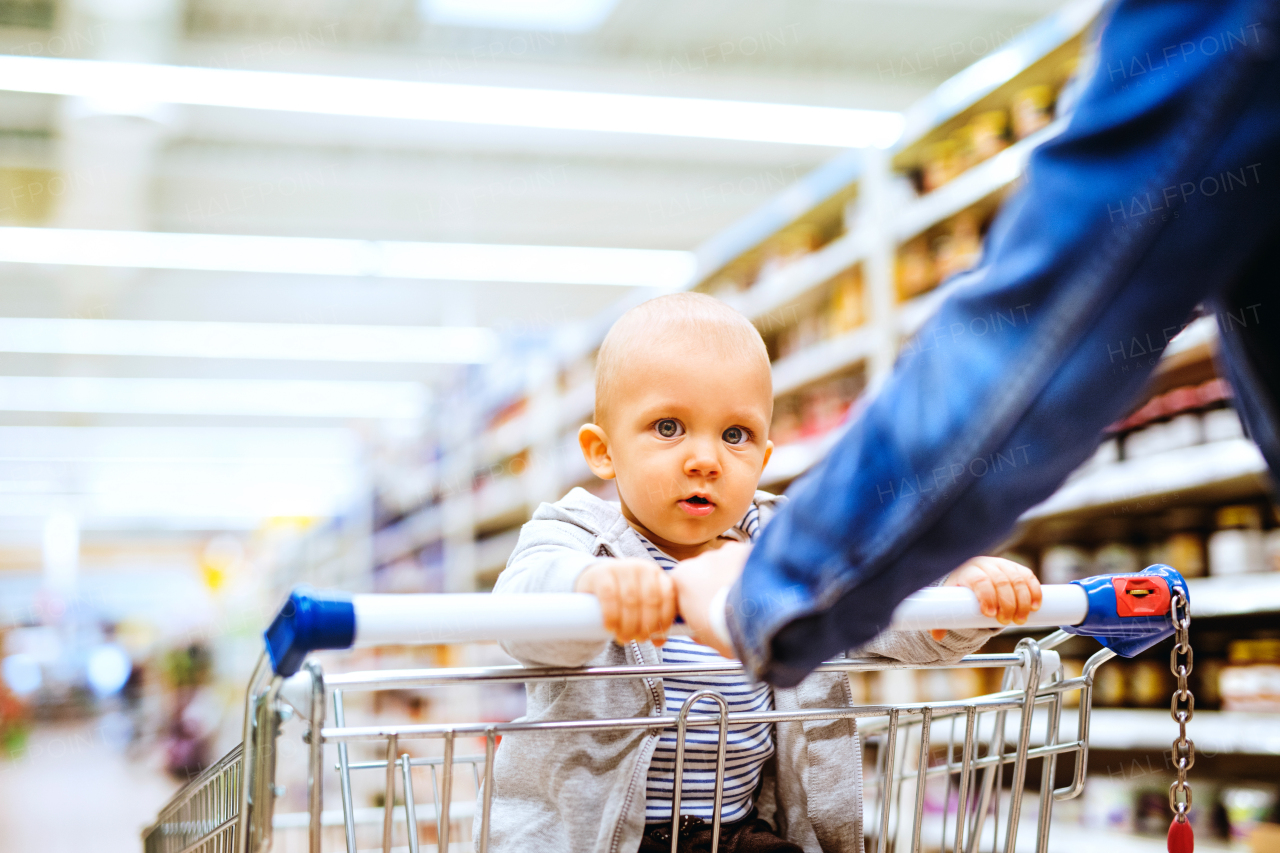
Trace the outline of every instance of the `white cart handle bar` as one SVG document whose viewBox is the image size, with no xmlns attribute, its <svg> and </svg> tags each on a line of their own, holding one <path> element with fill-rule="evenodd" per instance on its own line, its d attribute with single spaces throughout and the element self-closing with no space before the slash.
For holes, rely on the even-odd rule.
<svg viewBox="0 0 1280 853">
<path fill-rule="evenodd" d="M 292 676 L 310 651 L 384 645 L 435 645 L 487 641 L 607 641 L 611 636 L 604 628 L 599 600 L 588 594 L 457 594 L 345 595 L 296 587 L 264 635 L 275 674 Z M 1183 577 L 1168 566 L 1157 565 L 1135 574 L 1098 576 L 1065 585 L 1042 585 L 1042 605 L 1025 623 L 1033 627 L 1061 627 L 1074 633 L 1093 635 L 1123 656 L 1131 656 L 1173 633 L 1172 599 L 1178 594 L 1190 601 Z M 886 628 L 904 630 L 1001 628 L 994 618 L 982 615 L 974 592 L 958 587 L 928 587 L 900 602 Z M 688 633 L 679 622 L 671 633 Z"/>
</svg>

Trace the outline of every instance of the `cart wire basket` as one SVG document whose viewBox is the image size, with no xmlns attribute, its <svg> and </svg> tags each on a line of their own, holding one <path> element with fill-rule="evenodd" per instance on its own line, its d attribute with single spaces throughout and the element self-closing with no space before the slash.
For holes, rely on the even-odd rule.
<svg viewBox="0 0 1280 853">
<path fill-rule="evenodd" d="M 266 647 L 249 682 L 244 709 L 243 742 L 180 790 L 143 833 L 144 853 L 319 853 L 323 851 L 419 853 L 490 850 L 495 756 L 504 736 L 554 729 L 560 732 L 677 729 L 673 822 L 679 821 L 681 780 L 689 731 L 713 733 L 716 753 L 712 850 L 718 844 L 728 726 L 853 718 L 865 753 L 863 836 L 867 853 L 1047 850 L 1054 803 L 1080 795 L 1086 776 L 1093 681 L 1098 668 L 1116 655 L 1131 656 L 1174 633 L 1175 617 L 1190 610 L 1183 577 L 1165 565 L 1137 573 L 1096 577 L 1063 585 L 1045 585 L 1042 605 L 1028 624 L 1061 628 L 1039 640 L 1022 638 L 1012 652 L 969 655 L 954 664 L 921 666 L 847 657 L 825 662 L 819 671 L 854 673 L 882 670 L 1001 669 L 1000 690 L 975 697 L 918 703 L 856 704 L 793 711 L 733 712 L 714 690 L 694 693 L 678 714 L 624 719 L 350 725 L 343 701 L 354 694 L 421 696 L 424 691 L 584 679 L 648 679 L 741 671 L 737 664 L 538 668 L 515 665 L 361 671 L 327 675 L 308 655 L 313 650 L 395 645 L 439 645 L 485 641 L 607 639 L 597 601 L 591 595 L 342 595 L 295 589 L 265 634 Z M 891 627 L 902 629 L 995 627 L 965 588 L 928 588 L 908 598 L 894 611 Z M 305 754 L 306 811 L 278 812 L 277 769 Z M 1054 649 L 1075 634 L 1094 636 L 1102 645 L 1078 674 L 1068 678 Z M 324 810 L 324 778 L 336 771 L 342 809 Z M 286 720 L 301 718 L 301 746 L 283 737 Z M 357 792 L 367 793 L 376 806 L 357 806 Z M 1077 708 L 1073 725 L 1063 706 Z"/>
</svg>

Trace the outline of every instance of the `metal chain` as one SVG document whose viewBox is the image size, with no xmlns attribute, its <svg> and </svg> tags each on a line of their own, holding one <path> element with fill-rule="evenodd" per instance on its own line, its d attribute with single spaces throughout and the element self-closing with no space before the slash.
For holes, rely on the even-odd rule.
<svg viewBox="0 0 1280 853">
<path fill-rule="evenodd" d="M 1194 715 L 1194 696 L 1188 686 L 1188 677 L 1193 667 L 1193 655 L 1189 635 L 1190 617 L 1188 600 L 1180 589 L 1174 588 L 1172 605 L 1175 634 L 1175 642 L 1170 655 L 1170 668 L 1177 681 L 1177 687 L 1171 699 L 1171 715 L 1179 727 L 1178 737 L 1173 741 L 1172 756 L 1178 779 L 1169 786 L 1169 803 L 1177 821 L 1184 824 L 1187 820 L 1187 814 L 1192 802 L 1192 792 L 1186 776 L 1195 762 L 1195 743 L 1187 737 L 1187 724 Z"/>
</svg>

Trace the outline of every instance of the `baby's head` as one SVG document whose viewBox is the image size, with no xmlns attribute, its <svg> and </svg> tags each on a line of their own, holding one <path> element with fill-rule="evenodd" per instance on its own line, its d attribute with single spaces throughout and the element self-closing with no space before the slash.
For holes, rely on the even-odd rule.
<svg viewBox="0 0 1280 853">
<path fill-rule="evenodd" d="M 672 556 L 682 559 L 697 553 L 740 520 L 751 503 L 759 479 L 773 448 L 767 437 L 772 413 L 771 371 L 766 348 L 757 330 L 740 314 L 714 298 L 698 293 L 677 293 L 656 298 L 631 309 L 613 325 L 598 353 L 594 422 L 579 429 L 579 442 L 588 464 L 598 477 L 615 480 L 623 512 L 629 522 Z"/>
</svg>

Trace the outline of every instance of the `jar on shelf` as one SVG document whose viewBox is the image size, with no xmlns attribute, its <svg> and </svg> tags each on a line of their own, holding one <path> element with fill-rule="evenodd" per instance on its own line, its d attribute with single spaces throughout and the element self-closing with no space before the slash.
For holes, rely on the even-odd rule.
<svg viewBox="0 0 1280 853">
<path fill-rule="evenodd" d="M 969 210 L 956 216 L 947 232 L 936 238 L 934 242 L 935 278 L 939 281 L 943 281 L 976 265 L 981 253 L 981 237 L 979 224 L 976 216 Z"/>
<path fill-rule="evenodd" d="M 1082 548 L 1072 544 L 1058 544 L 1047 547 L 1041 555 L 1040 568 L 1040 581 L 1046 584 L 1062 584 L 1087 577 L 1091 574 L 1092 562 L 1089 553 Z"/>
<path fill-rule="evenodd" d="M 1104 518 L 1095 523 L 1094 528 L 1103 537 L 1103 544 L 1095 551 L 1091 574 L 1119 574 L 1139 571 L 1142 567 L 1142 555 L 1137 546 L 1130 541 L 1129 525 L 1124 520 L 1113 518 Z"/>
<path fill-rule="evenodd" d="M 1227 441 L 1244 437 L 1244 431 L 1242 423 L 1236 411 L 1230 407 L 1211 410 L 1205 413 L 1202 417 L 1204 437 L 1205 442 Z"/>
<path fill-rule="evenodd" d="M 1053 121 L 1054 92 L 1049 85 L 1039 85 L 1023 89 L 1015 94 L 1011 106 L 1013 131 L 1015 139 L 1020 140 L 1045 127 Z"/>
<path fill-rule="evenodd" d="M 968 138 L 973 158 L 978 162 L 988 159 L 1009 146 L 1009 116 L 1005 110 L 992 110 L 977 115 L 970 124 Z"/>
<path fill-rule="evenodd" d="M 963 170 L 961 146 L 956 139 L 943 139 L 927 147 L 922 168 L 922 180 L 924 192 L 928 193 L 950 181 Z"/>
<path fill-rule="evenodd" d="M 1256 640 L 1235 640 L 1229 646 L 1228 666 L 1222 669 L 1219 678 L 1219 689 L 1223 710 L 1268 713 L 1280 712 L 1280 640 L 1272 639 Z"/>
<path fill-rule="evenodd" d="M 1129 668 L 1129 662 L 1116 659 L 1109 662 L 1098 669 L 1095 675 L 1093 698 L 1094 704 L 1101 707 L 1117 707 L 1124 706 L 1128 691 L 1126 682 Z"/>
<path fill-rule="evenodd" d="M 866 320 L 865 298 L 861 266 L 857 266 L 838 276 L 833 284 L 829 311 L 832 336 L 846 333 L 862 325 Z"/>
<path fill-rule="evenodd" d="M 1205 552 L 1205 539 L 1202 530 L 1204 526 L 1204 512 L 1198 507 L 1178 507 L 1167 512 L 1160 518 L 1165 536 L 1153 552 L 1149 562 L 1166 564 L 1176 569 L 1186 578 L 1201 577 L 1208 573 Z"/>
<path fill-rule="evenodd" d="M 1261 572 L 1268 570 L 1261 514 L 1257 505 L 1228 505 L 1219 509 L 1215 517 L 1217 530 L 1209 536 L 1208 547 L 1209 573 L 1216 576 Z"/>
<path fill-rule="evenodd" d="M 1173 687 L 1171 675 L 1166 661 L 1143 659 L 1132 661 L 1128 678 L 1127 693 L 1129 704 L 1135 707 L 1159 707 L 1167 705 Z"/>
<path fill-rule="evenodd" d="M 906 300 L 925 292 L 937 284 L 936 273 L 933 256 L 926 240 L 922 237 L 918 237 L 905 244 L 900 251 L 897 260 L 897 280 L 899 299 Z"/>
</svg>

